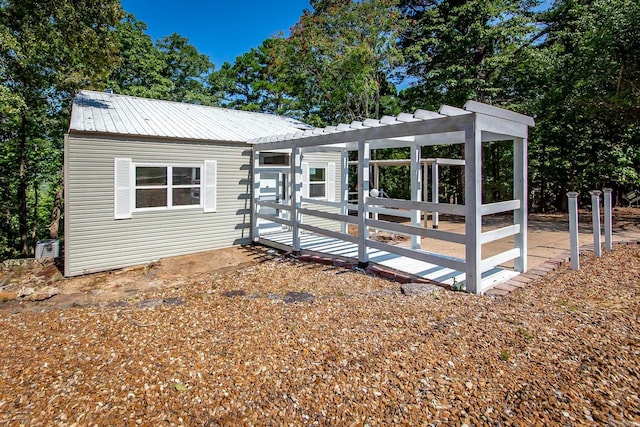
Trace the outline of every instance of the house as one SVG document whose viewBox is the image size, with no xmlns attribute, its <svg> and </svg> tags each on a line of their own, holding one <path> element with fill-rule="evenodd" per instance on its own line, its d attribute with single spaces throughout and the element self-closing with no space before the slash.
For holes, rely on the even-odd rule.
<svg viewBox="0 0 640 427">
<path fill-rule="evenodd" d="M 69 132 L 65 140 L 65 274 L 69 276 L 139 264 L 166 257 L 254 242 L 295 251 L 312 250 L 355 259 L 362 265 L 403 258 L 400 264 L 421 277 L 464 284 L 469 292 L 482 293 L 495 283 L 527 270 L 527 166 L 528 128 L 535 124 L 531 117 L 469 100 L 462 109 L 444 105 L 436 113 L 424 110 L 314 129 L 298 121 L 278 116 L 94 92 L 82 91 L 74 101 Z M 383 198 L 370 182 L 371 151 L 393 147 L 409 149 L 410 200 Z M 483 204 L 482 165 L 483 144 L 493 142 L 512 144 L 513 160 L 512 194 L 507 200 Z M 438 164 L 464 167 L 463 204 L 438 201 Z M 422 159 L 422 146 L 460 145 L 463 159 Z M 410 248 L 372 239 L 369 229 L 381 229 L 410 236 Z M 465 246 L 463 259 L 438 253 L 438 243 L 422 249 L 423 237 Z M 466 225 L 463 234 L 436 229 L 438 214 L 460 216 Z M 482 217 L 495 214 L 512 215 L 513 225 L 489 230 L 482 230 Z M 483 245 L 502 239 L 512 239 L 512 249 L 483 257 Z M 349 204 L 349 173 L 355 173 L 358 203 Z M 427 201 L 427 166 L 432 165 L 432 201 Z M 377 215 L 391 213 L 407 218 L 407 222 L 390 221 Z M 425 226 L 428 212 L 435 221 L 433 230 Z M 513 261 L 514 269 L 506 272 L 503 263 Z M 350 159 L 358 158 L 350 170 Z"/>
<path fill-rule="evenodd" d="M 81 90 L 74 100 L 69 130 L 64 142 L 65 210 L 65 276 L 72 276 L 146 263 L 162 258 L 251 243 L 252 147 L 248 140 L 280 134 L 293 133 L 311 128 L 299 121 L 280 116 Z M 311 156 L 305 162 L 311 182 L 308 187 L 313 197 L 333 200 L 336 196 L 335 162 L 340 157 L 331 153 Z M 286 183 L 287 175 L 280 166 L 288 160 L 288 155 L 276 152 L 261 152 L 257 164 L 264 169 L 260 188 L 264 200 L 278 201 L 287 196 Z M 271 221 L 262 221 L 262 228 L 275 227 Z"/>
</svg>

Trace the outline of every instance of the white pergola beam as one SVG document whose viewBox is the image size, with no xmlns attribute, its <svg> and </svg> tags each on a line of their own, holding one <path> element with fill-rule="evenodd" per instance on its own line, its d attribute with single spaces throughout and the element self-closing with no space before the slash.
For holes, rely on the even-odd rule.
<svg viewBox="0 0 640 427">
<path fill-rule="evenodd" d="M 465 103 L 464 110 L 497 117 L 520 123 L 529 126 L 535 126 L 534 118 L 519 113 L 475 101 L 471 100 Z"/>
<path fill-rule="evenodd" d="M 434 134 L 449 132 L 463 131 L 470 128 L 473 124 L 473 116 L 469 114 L 468 115 L 449 117 L 443 117 L 439 119 L 400 123 L 395 125 L 390 125 L 375 127 L 370 127 L 359 129 L 349 132 L 341 132 L 337 133 L 307 136 L 296 141 L 296 145 L 301 148 L 322 145 L 328 145 L 344 143 L 353 143 L 362 139 L 369 141 L 402 137 L 409 137 L 417 135 Z M 270 150 L 284 148 L 290 148 L 294 141 L 278 141 L 260 144 L 260 150 Z"/>
</svg>

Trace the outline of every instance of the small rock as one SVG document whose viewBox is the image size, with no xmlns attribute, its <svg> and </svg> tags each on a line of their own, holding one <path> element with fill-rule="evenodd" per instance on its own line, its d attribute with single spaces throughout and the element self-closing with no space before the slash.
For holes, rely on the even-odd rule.
<svg viewBox="0 0 640 427">
<path fill-rule="evenodd" d="M 18 295 L 18 297 L 26 297 L 31 295 L 34 294 L 35 290 L 34 288 L 30 287 L 22 287 L 19 292 Z"/>
<path fill-rule="evenodd" d="M 370 296 L 390 296 L 395 294 L 396 293 L 392 290 L 388 289 L 381 289 L 383 290 L 378 290 L 372 291 L 367 294 Z"/>
<path fill-rule="evenodd" d="M 473 383 L 471 381 L 467 381 L 465 384 L 465 385 L 469 390 L 473 388 Z"/>
<path fill-rule="evenodd" d="M 135 307 L 142 308 L 154 308 L 162 304 L 164 300 L 160 299 L 148 299 L 150 300 L 145 300 L 137 303 Z"/>
<path fill-rule="evenodd" d="M 28 299 L 31 301 L 43 301 L 51 298 L 59 293 L 59 290 L 56 288 L 51 288 L 47 289 L 44 289 L 30 295 Z"/>
<path fill-rule="evenodd" d="M 222 293 L 222 296 L 229 297 L 244 296 L 246 295 L 246 291 L 242 290 L 230 290 L 232 291 L 227 291 Z"/>
<path fill-rule="evenodd" d="M 312 302 L 315 300 L 315 296 L 311 294 L 302 292 L 287 292 L 284 297 L 284 301 L 287 303 L 306 302 Z"/>
<path fill-rule="evenodd" d="M 184 300 L 182 298 L 176 297 L 174 298 L 165 298 L 163 301 L 165 304 L 175 306 L 184 304 Z"/>
<path fill-rule="evenodd" d="M 401 285 L 401 292 L 405 295 L 409 296 L 414 295 L 421 295 L 430 294 L 438 292 L 442 292 L 443 288 L 434 284 L 422 283 L 409 283 Z"/>
<path fill-rule="evenodd" d="M 129 302 L 125 301 L 114 301 L 107 304 L 107 307 L 112 308 L 120 308 L 127 307 L 131 304 Z"/>
</svg>

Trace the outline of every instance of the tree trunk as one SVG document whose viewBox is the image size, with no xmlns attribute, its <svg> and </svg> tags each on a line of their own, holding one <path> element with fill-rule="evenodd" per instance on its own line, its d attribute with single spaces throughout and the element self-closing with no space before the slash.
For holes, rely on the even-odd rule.
<svg viewBox="0 0 640 427">
<path fill-rule="evenodd" d="M 27 181 L 26 160 L 27 152 L 26 148 L 27 142 L 27 122 L 26 115 L 23 111 L 21 118 L 21 122 L 19 140 L 20 147 L 19 170 L 19 180 L 17 190 L 17 194 L 19 205 L 19 220 L 20 248 L 21 256 L 26 257 L 29 255 L 28 237 L 28 231 L 27 222 L 28 218 L 27 205 Z"/>
<path fill-rule="evenodd" d="M 64 184 L 64 168 L 63 166 L 58 188 L 55 195 L 51 217 L 51 222 L 49 226 L 49 238 L 54 239 L 58 239 L 59 235 L 59 223 L 62 213 L 62 203 Z"/>
<path fill-rule="evenodd" d="M 31 235 L 31 239 L 34 244 L 34 254 L 35 252 L 35 242 L 37 241 L 38 233 L 38 216 L 39 194 L 37 182 L 34 185 L 34 195 L 33 218 L 33 223 Z"/>
</svg>

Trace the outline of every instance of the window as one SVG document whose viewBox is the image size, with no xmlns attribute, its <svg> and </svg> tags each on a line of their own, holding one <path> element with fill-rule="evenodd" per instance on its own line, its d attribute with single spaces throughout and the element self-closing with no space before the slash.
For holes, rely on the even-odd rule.
<svg viewBox="0 0 640 427">
<path fill-rule="evenodd" d="M 290 154 L 279 153 L 261 152 L 259 154 L 259 164 L 262 166 L 289 166 L 290 162 Z"/>
<path fill-rule="evenodd" d="M 309 167 L 309 198 L 326 198 L 326 168 L 322 167 Z"/>
<path fill-rule="evenodd" d="M 201 206 L 201 166 L 167 166 L 145 165 L 135 165 L 135 208 L 138 209 L 167 207 L 165 208 L 192 206 Z"/>
</svg>

